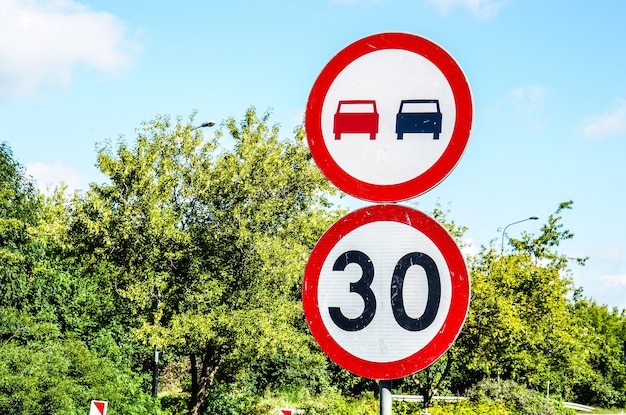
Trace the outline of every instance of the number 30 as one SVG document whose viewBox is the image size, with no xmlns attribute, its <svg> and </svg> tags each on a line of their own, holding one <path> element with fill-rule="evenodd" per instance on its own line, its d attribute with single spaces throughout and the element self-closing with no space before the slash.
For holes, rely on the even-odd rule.
<svg viewBox="0 0 626 415">
<path fill-rule="evenodd" d="M 390 296 L 391 306 L 395 320 L 404 329 L 410 331 L 420 331 L 425 329 L 433 323 L 439 308 L 441 292 L 441 282 L 437 266 L 433 259 L 425 253 L 412 252 L 403 256 L 397 263 L 394 270 L 391 282 Z M 376 298 L 371 288 L 374 277 L 374 267 L 372 261 L 365 253 L 355 250 L 343 252 L 336 260 L 333 266 L 333 271 L 344 271 L 349 264 L 358 264 L 362 271 L 361 277 L 358 281 L 350 283 L 350 291 L 360 295 L 364 302 L 363 312 L 357 318 L 349 318 L 344 315 L 339 307 L 328 307 L 329 313 L 334 323 L 340 328 L 346 331 L 358 331 L 363 329 L 371 323 L 376 312 Z M 419 318 L 411 318 L 406 312 L 403 294 L 403 286 L 407 271 L 411 266 L 419 266 L 423 268 L 426 274 L 428 286 L 428 295 L 425 310 Z"/>
</svg>

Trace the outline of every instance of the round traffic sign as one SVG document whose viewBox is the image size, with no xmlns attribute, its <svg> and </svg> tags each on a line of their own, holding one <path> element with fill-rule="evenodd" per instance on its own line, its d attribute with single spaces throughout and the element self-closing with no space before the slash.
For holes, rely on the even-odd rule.
<svg viewBox="0 0 626 415">
<path fill-rule="evenodd" d="M 428 191 L 442 181 L 458 163 L 469 139 L 473 114 L 471 92 L 463 72 L 451 56 L 439 46 L 419 36 L 402 33 L 382 33 L 364 38 L 343 49 L 325 66 L 312 87 L 306 109 L 305 124 L 310 151 L 319 167 L 328 179 L 342 190 L 360 199 L 377 202 L 393 202 L 409 199 Z"/>
<path fill-rule="evenodd" d="M 312 334 L 322 349 L 333 361 L 354 374 L 368 378 L 386 380 L 402 378 L 425 368 L 442 356 L 453 343 L 461 329 L 469 307 L 469 276 L 462 254 L 450 234 L 433 219 L 421 212 L 403 206 L 382 204 L 370 206 L 351 212 L 332 226 L 321 238 L 313 249 L 305 270 L 302 296 L 305 315 Z"/>
</svg>

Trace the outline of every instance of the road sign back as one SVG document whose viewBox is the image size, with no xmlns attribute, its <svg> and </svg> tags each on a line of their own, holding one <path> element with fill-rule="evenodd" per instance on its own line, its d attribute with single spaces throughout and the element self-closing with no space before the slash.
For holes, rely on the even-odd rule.
<svg viewBox="0 0 626 415">
<path fill-rule="evenodd" d="M 435 186 L 448 175 L 458 162 L 468 142 L 472 120 L 472 102 L 470 88 L 460 68 L 448 53 L 430 41 L 414 35 L 401 33 L 382 33 L 359 40 L 339 52 L 323 69 L 313 86 L 308 100 L 305 123 L 310 150 L 317 164 L 328 179 L 345 192 L 362 199 L 377 202 L 401 201 L 420 195 Z"/>
</svg>

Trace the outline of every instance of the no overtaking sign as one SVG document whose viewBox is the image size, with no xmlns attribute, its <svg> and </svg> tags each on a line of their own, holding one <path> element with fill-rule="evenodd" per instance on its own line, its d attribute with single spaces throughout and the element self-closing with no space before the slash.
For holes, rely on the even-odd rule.
<svg viewBox="0 0 626 415">
<path fill-rule="evenodd" d="M 329 180 L 342 190 L 358 198 L 376 202 L 389 202 L 405 200 L 420 195 L 435 186 L 448 175 L 458 162 L 468 142 L 472 119 L 472 102 L 470 88 L 463 73 L 452 57 L 440 47 L 421 37 L 403 33 L 384 33 L 364 38 L 350 45 L 338 53 L 324 68 L 313 85 L 307 104 L 305 125 L 310 149 L 315 161 Z"/>
</svg>

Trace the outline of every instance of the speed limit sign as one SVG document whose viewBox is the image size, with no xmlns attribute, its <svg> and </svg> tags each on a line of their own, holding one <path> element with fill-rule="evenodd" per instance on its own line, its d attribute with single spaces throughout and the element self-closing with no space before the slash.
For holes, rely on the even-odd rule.
<svg viewBox="0 0 626 415">
<path fill-rule="evenodd" d="M 461 252 L 448 232 L 432 218 L 419 211 L 399 205 L 382 204 L 366 207 L 350 213 L 334 224 L 321 238 L 313 249 L 305 270 L 302 293 L 305 316 L 312 334 L 323 350 L 333 361 L 354 374 L 371 379 L 385 380 L 398 379 L 424 369 L 444 354 L 452 344 L 460 331 L 468 311 L 470 284 L 467 268 Z"/>
</svg>

